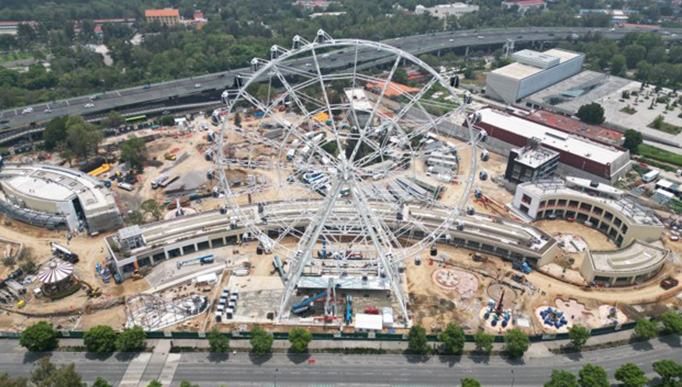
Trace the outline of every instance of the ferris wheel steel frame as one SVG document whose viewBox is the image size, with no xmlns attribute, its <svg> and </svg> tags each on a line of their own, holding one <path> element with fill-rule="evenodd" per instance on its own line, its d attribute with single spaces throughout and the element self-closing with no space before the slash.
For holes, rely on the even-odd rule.
<svg viewBox="0 0 682 387">
<path fill-rule="evenodd" d="M 420 59 L 395 47 L 377 42 L 355 39 L 334 39 L 321 30 L 313 41 L 309 42 L 299 36 L 294 37 L 291 50 L 272 45 L 270 60 L 255 58 L 251 61 L 252 70 L 247 79 L 227 102 L 227 112 L 216 141 L 217 151 L 218 176 L 233 218 L 238 220 L 262 245 L 282 252 L 289 261 L 289 269 L 284 279 L 285 286 L 276 320 L 281 321 L 287 313 L 287 307 L 306 266 L 316 259 L 312 253 L 319 238 L 330 238 L 333 234 L 323 232 L 344 186 L 348 186 L 350 202 L 357 210 L 359 217 L 358 224 L 340 225 L 342 232 L 357 229 L 358 225 L 367 232 L 378 258 L 369 262 L 377 263 L 377 273 L 385 275 L 408 326 L 410 322 L 406 296 L 401 285 L 398 265 L 421 252 L 442 238 L 466 204 L 474 184 L 477 165 L 477 146 L 482 137 L 473 125 L 465 103 L 458 96 L 454 88 L 433 69 Z M 365 135 L 377 114 L 382 121 L 374 130 L 379 131 L 395 129 L 401 132 L 408 144 L 415 138 L 430 132 L 457 114 L 462 115 L 469 138 L 462 148 L 471 150 L 469 173 L 462 180 L 463 191 L 455 206 L 446 206 L 435 202 L 430 204 L 446 210 L 447 214 L 443 221 L 430 231 L 423 224 L 419 224 L 427 234 L 416 242 L 403 246 L 389 226 L 371 210 L 372 204 L 359 187 L 361 179 L 356 171 L 361 170 L 362 165 L 355 168 L 347 163 L 364 162 L 372 153 L 358 160 L 354 159 L 362 143 L 367 143 L 383 160 L 382 145 L 377 149 Z M 224 154 L 228 132 L 234 130 L 251 142 L 280 150 L 276 162 L 247 161 L 249 166 L 276 170 L 282 188 L 281 171 L 293 172 L 298 168 L 282 162 L 284 146 L 290 138 L 312 146 L 313 152 L 304 167 L 309 168 L 313 154 L 329 156 L 339 168 L 339 173 L 331 178 L 329 192 L 315 211 L 315 215 L 302 233 L 295 249 L 290 249 L 280 243 L 293 229 L 298 220 L 314 211 L 310 208 L 303 208 L 298 219 L 288 225 L 283 224 L 278 240 L 271 239 L 258 225 L 266 220 L 260 216 L 260 208 L 250 216 L 244 213 L 230 187 L 226 171 L 231 164 Z M 364 82 L 383 83 L 366 123 L 361 130 L 350 157 L 346 157 L 341 141 L 344 137 L 339 135 L 339 129 L 348 125 L 350 120 L 359 123 L 354 102 L 331 104 L 325 82 L 351 79 L 353 88 Z M 433 77 L 414 95 L 400 92 L 408 100 L 392 118 L 378 112 L 400 63 L 410 62 L 424 70 Z M 230 127 L 228 122 L 238 101 L 245 101 L 261 111 L 264 116 L 274 119 L 286 132 L 283 140 L 277 141 Z M 340 153 L 337 160 L 317 143 L 307 140 L 301 126 L 324 111 L 332 120 L 318 123 L 320 128 L 332 131 Z M 317 50 L 355 48 L 351 72 L 323 74 Z M 386 80 L 360 73 L 359 50 L 379 51 L 395 58 Z M 420 101 L 437 82 L 454 98 L 457 107 L 438 117 L 429 114 Z M 251 84 L 260 82 L 265 74 L 269 77 L 271 86 L 273 76 L 281 83 L 285 91 L 271 99 L 269 90 L 265 103 L 246 91 Z M 298 120 L 290 122 L 273 113 L 275 109 L 288 100 L 301 111 Z M 407 135 L 400 124 L 402 120 L 408 121 L 412 108 L 418 108 L 420 114 L 427 118 L 425 123 L 414 121 L 418 125 Z M 284 62 L 289 60 L 301 62 L 301 56 L 308 54 L 305 60 L 312 60 L 314 64 L 313 73 Z M 321 88 L 324 101 L 313 100 L 302 91 L 316 84 Z M 283 72 L 303 78 L 303 82 L 292 85 Z M 338 126 L 333 112 L 340 110 L 347 112 Z M 412 150 L 410 162 L 421 156 Z M 305 102 L 320 106 L 309 110 Z M 410 222 L 411 217 L 408 213 L 403 222 Z M 297 195 L 292 201 L 303 198 Z M 403 203 L 397 210 L 402 211 Z M 237 165 L 245 164 L 238 160 Z"/>
</svg>

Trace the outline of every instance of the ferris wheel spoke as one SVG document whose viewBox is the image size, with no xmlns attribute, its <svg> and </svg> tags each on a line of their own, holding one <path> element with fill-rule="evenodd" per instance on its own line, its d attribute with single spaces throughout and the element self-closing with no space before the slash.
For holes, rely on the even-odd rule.
<svg viewBox="0 0 682 387">
<path fill-rule="evenodd" d="M 384 81 L 384 84 L 373 108 L 370 114 L 367 122 L 362 130 L 366 132 L 371 125 L 375 115 L 382 103 L 386 92 L 390 85 L 391 85 L 393 76 L 399 65 L 402 59 L 402 55 L 397 55 L 392 67 L 388 75 Z"/>
</svg>

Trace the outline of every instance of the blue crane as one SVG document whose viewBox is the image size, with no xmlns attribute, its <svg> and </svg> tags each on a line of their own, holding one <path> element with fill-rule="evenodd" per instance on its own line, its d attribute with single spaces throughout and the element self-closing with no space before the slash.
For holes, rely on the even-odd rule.
<svg viewBox="0 0 682 387">
<path fill-rule="evenodd" d="M 325 290 L 324 292 L 318 294 L 304 300 L 298 304 L 293 306 L 291 309 L 292 312 L 297 314 L 305 311 L 309 309 L 315 301 L 324 297 L 329 293 Z"/>
<path fill-rule="evenodd" d="M 177 268 L 178 270 L 187 265 L 191 265 L 196 263 L 200 263 L 201 265 L 213 263 L 214 259 L 213 254 L 212 254 L 200 257 L 177 262 Z"/>
</svg>

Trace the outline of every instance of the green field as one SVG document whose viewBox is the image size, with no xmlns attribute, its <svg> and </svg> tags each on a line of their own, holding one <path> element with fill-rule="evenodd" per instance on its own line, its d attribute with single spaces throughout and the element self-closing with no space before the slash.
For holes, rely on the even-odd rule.
<svg viewBox="0 0 682 387">
<path fill-rule="evenodd" d="M 657 126 L 653 121 L 652 123 L 648 125 L 648 127 L 654 129 L 662 131 L 671 134 L 676 135 L 682 133 L 682 128 L 668 123 L 664 122 Z"/>
<path fill-rule="evenodd" d="M 638 154 L 645 157 L 660 161 L 669 163 L 678 166 L 682 166 L 682 155 L 674 153 L 658 148 L 648 145 L 644 144 L 640 144 L 638 148 Z"/>
</svg>

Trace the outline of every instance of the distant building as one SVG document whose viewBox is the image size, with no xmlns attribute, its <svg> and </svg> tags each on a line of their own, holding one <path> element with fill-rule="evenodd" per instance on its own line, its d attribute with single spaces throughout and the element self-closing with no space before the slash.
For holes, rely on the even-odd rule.
<svg viewBox="0 0 682 387">
<path fill-rule="evenodd" d="M 542 53 L 531 50 L 523 50 L 512 54 L 513 63 L 490 72 L 486 78 L 486 96 L 510 104 L 514 103 L 523 98 L 557 83 L 578 73 L 581 69 L 585 58 L 585 54 L 561 49 L 551 49 Z"/>
<path fill-rule="evenodd" d="M 330 1 L 320 0 L 299 0 L 294 3 L 294 5 L 298 5 L 303 7 L 307 9 L 312 9 L 316 7 L 319 8 L 326 9 L 331 3 Z"/>
<path fill-rule="evenodd" d="M 414 12 L 419 15 L 422 14 L 428 14 L 439 19 L 444 19 L 448 17 L 454 17 L 458 18 L 465 14 L 479 11 L 479 5 L 472 5 L 459 2 L 458 3 L 437 5 L 432 7 L 425 7 L 421 5 L 417 5 Z"/>
<path fill-rule="evenodd" d="M 521 183 L 541 180 L 550 178 L 556 171 L 559 163 L 560 155 L 558 152 L 542 147 L 540 138 L 531 138 L 526 146 L 510 150 L 505 176 L 506 180 L 516 183 Z"/>
<path fill-rule="evenodd" d="M 26 24 L 34 28 L 39 24 L 35 21 L 0 21 L 0 35 L 4 34 L 11 35 L 16 35 L 21 24 Z"/>
<path fill-rule="evenodd" d="M 313 13 L 308 16 L 312 19 L 319 17 L 332 16 L 341 16 L 346 15 L 346 12 L 342 12 L 325 12 Z"/>
<path fill-rule="evenodd" d="M 208 22 L 208 21 L 201 10 L 195 10 L 194 13 L 191 23 L 195 28 L 199 30 L 205 26 Z"/>
<path fill-rule="evenodd" d="M 501 4 L 502 7 L 506 9 L 511 9 L 516 8 L 518 13 L 524 13 L 532 9 L 546 9 L 546 3 L 541 0 L 519 0 L 517 1 L 503 1 Z"/>
<path fill-rule="evenodd" d="M 611 17 L 611 24 L 627 23 L 630 16 L 639 12 L 635 10 L 623 10 L 601 9 L 582 9 L 578 12 L 581 17 L 587 15 L 595 14 L 610 15 Z"/>
<path fill-rule="evenodd" d="M 145 16 L 148 23 L 159 23 L 165 25 L 175 25 L 180 22 L 180 18 L 179 11 L 175 9 L 162 9 L 158 10 L 145 10 Z"/>
<path fill-rule="evenodd" d="M 93 32 L 98 39 L 103 39 L 103 30 L 101 25 L 99 24 L 95 25 Z"/>
</svg>

